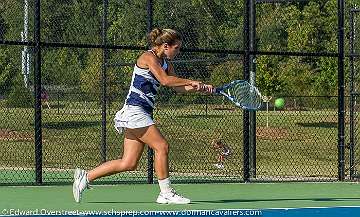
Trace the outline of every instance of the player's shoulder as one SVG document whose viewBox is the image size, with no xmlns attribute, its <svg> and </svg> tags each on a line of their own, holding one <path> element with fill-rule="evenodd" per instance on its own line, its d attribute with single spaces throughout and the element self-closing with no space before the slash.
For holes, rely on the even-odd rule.
<svg viewBox="0 0 360 217">
<path fill-rule="evenodd" d="M 147 51 L 143 52 L 138 58 L 137 61 L 137 65 L 140 66 L 146 66 L 146 67 L 150 64 L 156 62 L 156 58 L 151 52 Z"/>
<path fill-rule="evenodd" d="M 158 58 L 150 51 L 146 51 L 142 53 L 138 59 L 142 59 L 146 61 L 158 61 Z"/>
<path fill-rule="evenodd" d="M 138 59 L 143 60 L 153 61 L 157 59 L 151 51 L 146 51 L 142 53 Z"/>
</svg>

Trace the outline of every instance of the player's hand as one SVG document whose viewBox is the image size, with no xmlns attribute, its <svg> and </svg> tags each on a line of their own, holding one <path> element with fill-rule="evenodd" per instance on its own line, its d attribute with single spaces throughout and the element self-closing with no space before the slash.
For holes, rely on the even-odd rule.
<svg viewBox="0 0 360 217">
<path fill-rule="evenodd" d="M 205 84 L 204 86 L 204 90 L 203 91 L 207 93 L 213 93 L 214 91 L 214 87 L 211 85 Z"/>
<path fill-rule="evenodd" d="M 192 87 L 197 91 L 211 93 L 214 91 L 214 87 L 212 85 L 208 85 L 198 81 L 193 81 L 191 84 Z"/>
<path fill-rule="evenodd" d="M 200 87 L 200 89 L 198 91 L 206 93 L 213 93 L 214 89 L 215 88 L 211 85 L 207 84 L 202 84 Z"/>
<path fill-rule="evenodd" d="M 193 90 L 200 91 L 205 87 L 203 87 L 204 85 L 202 82 L 196 81 L 192 81 L 190 85 L 195 89 Z"/>
</svg>

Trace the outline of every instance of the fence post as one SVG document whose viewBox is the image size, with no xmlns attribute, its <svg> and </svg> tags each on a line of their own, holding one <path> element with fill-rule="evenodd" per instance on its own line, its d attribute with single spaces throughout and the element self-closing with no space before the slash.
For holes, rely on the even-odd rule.
<svg viewBox="0 0 360 217">
<path fill-rule="evenodd" d="M 42 129 L 41 94 L 41 46 L 40 39 L 41 41 L 40 32 L 41 34 L 40 27 L 40 0 L 35 0 L 35 5 L 34 10 L 35 8 L 34 31 L 34 39 L 35 43 L 34 52 L 35 63 L 34 68 L 34 81 L 35 103 L 35 122 L 34 126 L 35 134 L 35 178 L 36 184 L 41 185 L 42 183 Z"/>
<path fill-rule="evenodd" d="M 153 169 L 154 171 L 153 165 L 154 151 L 148 146 L 147 154 L 147 158 L 148 162 L 147 163 L 147 173 L 148 171 L 147 182 L 149 184 L 153 184 Z M 147 31 L 149 34 L 153 27 L 153 1 L 151 0 L 147 0 Z"/>
<path fill-rule="evenodd" d="M 250 34 L 249 36 L 250 26 L 249 16 L 250 10 L 250 1 L 252 0 L 244 0 L 244 26 L 243 30 L 244 42 L 244 50 L 245 52 L 243 60 L 243 74 L 244 80 L 249 80 L 250 58 Z M 249 111 L 245 110 L 243 110 L 243 174 L 244 183 L 250 181 L 250 170 L 249 165 L 250 161 L 249 156 L 249 135 L 250 137 L 249 131 L 250 127 L 249 122 Z"/>
<path fill-rule="evenodd" d="M 344 127 L 345 129 L 344 122 L 345 109 L 344 104 L 344 60 L 345 56 L 344 53 L 344 0 L 338 0 L 338 58 L 338 177 L 339 181 L 343 181 L 345 177 L 345 162 L 344 157 L 345 153 L 344 138 L 345 136 Z"/>
<path fill-rule="evenodd" d="M 106 140 L 107 131 L 106 127 L 107 119 L 106 121 L 107 114 L 106 116 L 107 108 L 106 110 L 107 98 L 107 65 L 106 65 L 108 57 L 108 52 L 106 47 L 107 43 L 107 22 L 108 4 L 108 0 L 103 0 L 103 4 L 104 12 L 103 10 L 102 31 L 102 37 L 103 53 L 102 74 L 102 123 L 101 144 L 101 152 L 102 162 L 106 162 L 107 157 L 106 156 L 106 145 L 107 147 Z"/>
<path fill-rule="evenodd" d="M 249 47 L 251 54 L 249 58 L 250 64 L 249 63 L 250 79 L 250 83 L 255 86 L 256 86 L 256 57 L 254 51 L 255 53 L 256 47 L 256 0 L 251 0 L 249 8 L 249 30 L 250 28 L 249 35 Z M 249 154 L 249 162 L 250 174 L 251 178 L 255 178 L 256 176 L 256 111 L 251 111 L 250 114 L 250 127 Z"/>
</svg>

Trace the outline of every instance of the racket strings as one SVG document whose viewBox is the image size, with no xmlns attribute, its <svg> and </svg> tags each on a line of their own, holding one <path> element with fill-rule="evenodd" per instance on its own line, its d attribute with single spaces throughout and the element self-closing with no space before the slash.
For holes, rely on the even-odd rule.
<svg viewBox="0 0 360 217">
<path fill-rule="evenodd" d="M 230 88 L 229 92 L 231 96 L 233 101 L 237 104 L 248 109 L 255 109 L 259 108 L 262 104 L 262 100 L 261 95 L 257 88 L 247 83 L 238 83 L 236 84 Z"/>
</svg>

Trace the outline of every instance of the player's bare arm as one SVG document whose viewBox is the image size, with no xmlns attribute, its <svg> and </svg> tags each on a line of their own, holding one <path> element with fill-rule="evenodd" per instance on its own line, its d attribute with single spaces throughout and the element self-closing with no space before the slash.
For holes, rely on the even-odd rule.
<svg viewBox="0 0 360 217">
<path fill-rule="evenodd" d="M 139 66 L 149 68 L 150 70 L 157 79 L 161 84 L 161 85 L 170 87 L 185 86 L 189 86 L 187 85 L 194 86 L 199 86 L 198 82 L 193 81 L 188 79 L 179 78 L 170 74 L 169 76 L 161 66 L 158 59 L 152 54 L 148 52 L 146 53 L 145 53 L 139 58 L 138 63 Z"/>
<path fill-rule="evenodd" d="M 190 92 L 195 92 L 200 90 L 197 89 L 193 87 L 195 86 L 189 85 L 185 85 L 181 86 L 176 86 L 172 87 L 175 91 L 179 93 Z M 200 91 L 208 92 L 212 92 L 213 88 L 213 86 L 212 85 L 202 84 L 202 88 L 201 86 Z M 169 67 L 168 71 L 168 75 L 176 77 L 177 76 L 174 70 L 174 68 L 171 62 L 168 62 Z"/>
</svg>

